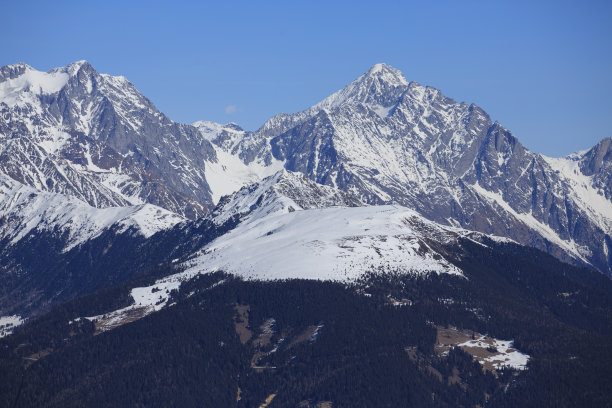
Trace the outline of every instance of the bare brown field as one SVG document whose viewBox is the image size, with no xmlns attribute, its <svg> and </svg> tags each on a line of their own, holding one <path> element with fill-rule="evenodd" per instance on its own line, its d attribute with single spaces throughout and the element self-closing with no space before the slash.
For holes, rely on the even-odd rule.
<svg viewBox="0 0 612 408">
<path fill-rule="evenodd" d="M 249 324 L 249 315 L 250 305 L 242 305 L 236 304 L 234 307 L 237 313 L 234 319 L 234 324 L 235 330 L 239 337 L 242 344 L 246 344 L 250 340 L 253 335 L 252 331 L 248 328 Z"/>
</svg>

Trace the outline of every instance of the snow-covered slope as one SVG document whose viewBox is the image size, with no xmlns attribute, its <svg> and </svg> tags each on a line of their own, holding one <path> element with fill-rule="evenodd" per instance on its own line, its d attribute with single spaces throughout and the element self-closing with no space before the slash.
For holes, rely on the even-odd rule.
<svg viewBox="0 0 612 408">
<path fill-rule="evenodd" d="M 44 231 L 50 233 L 63 240 L 65 251 L 94 238 L 110 228 L 115 228 L 118 234 L 131 229 L 133 233 L 148 237 L 161 230 L 168 229 L 185 219 L 181 216 L 150 204 L 143 204 L 138 206 L 95 208 L 74 197 L 55 193 L 43 192 L 22 184 L 5 175 L 0 173 L 0 242 L 6 243 L 8 248 L 29 235 Z"/>
<path fill-rule="evenodd" d="M 297 279 L 352 280 L 368 272 L 397 272 L 423 274 L 428 272 L 462 274 L 459 270 L 426 244 L 430 238 L 418 228 L 426 221 L 412 210 L 396 206 L 369 206 L 365 207 L 344 207 L 311 209 L 288 212 L 271 212 L 262 217 L 253 217 L 242 223 L 238 227 L 207 246 L 200 255 L 190 262 L 186 274 L 220 270 L 251 278 L 270 279 Z"/>
<path fill-rule="evenodd" d="M 429 244 L 433 241 L 449 242 L 467 234 L 467 231 L 441 226 L 425 219 L 412 210 L 399 206 L 361 206 L 358 200 L 334 188 L 313 183 L 302 174 L 282 171 L 258 183 L 247 186 L 222 201 L 213 214 L 214 222 L 223 222 L 231 216 L 239 215 L 241 222 L 236 228 L 207 245 L 185 264 L 188 268 L 181 277 L 219 270 L 252 278 L 269 279 L 299 278 L 337 280 L 353 280 L 368 272 L 378 271 L 422 274 L 432 272 L 462 274 Z"/>
<path fill-rule="evenodd" d="M 233 123 L 222 125 L 212 122 L 200 121 L 193 124 L 201 133 L 206 140 L 216 140 L 216 144 L 212 145 L 215 151 L 215 155 L 206 160 L 204 165 L 206 180 L 210 188 L 213 201 L 216 205 L 221 197 L 235 192 L 245 185 L 259 181 L 283 168 L 283 162 L 276 160 L 269 154 L 246 163 L 239 150 L 245 144 L 249 134 Z"/>
</svg>

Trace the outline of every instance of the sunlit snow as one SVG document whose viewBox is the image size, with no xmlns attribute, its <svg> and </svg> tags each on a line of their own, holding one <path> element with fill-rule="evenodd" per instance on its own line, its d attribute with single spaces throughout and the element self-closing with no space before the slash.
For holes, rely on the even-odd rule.
<svg viewBox="0 0 612 408">
<path fill-rule="evenodd" d="M 24 64 L 25 70 L 23 74 L 0 83 L 0 101 L 12 106 L 25 102 L 29 103 L 33 95 L 50 94 L 56 93 L 66 84 L 69 79 L 69 75 L 65 72 L 57 70 L 46 72 L 38 71 Z"/>
<path fill-rule="evenodd" d="M 530 356 L 514 348 L 512 340 L 486 339 L 489 341 L 485 341 L 485 336 L 481 336 L 479 339 L 471 340 L 456 345 L 463 348 L 482 348 L 480 349 L 492 348 L 496 350 L 495 354 L 491 356 L 483 358 L 484 361 L 493 363 L 493 367 L 496 369 L 500 369 L 505 366 L 516 369 L 522 370 L 526 369 Z"/>
<path fill-rule="evenodd" d="M 250 278 L 269 279 L 301 278 L 308 279 L 349 280 L 357 278 L 366 272 L 379 270 L 420 274 L 430 272 L 462 275 L 460 270 L 448 262 L 427 245 L 422 235 L 411 226 L 410 219 L 419 216 L 412 210 L 395 206 L 377 206 L 348 208 L 344 207 L 273 213 L 260 218 L 249 219 L 230 232 L 208 245 L 197 258 L 186 264 L 191 266 L 184 274 L 192 274 L 221 270 Z"/>
<path fill-rule="evenodd" d="M 0 316 L 0 338 L 2 338 L 12 334 L 15 328 L 23 324 L 26 321 L 17 315 L 12 315 L 10 316 Z"/>
</svg>

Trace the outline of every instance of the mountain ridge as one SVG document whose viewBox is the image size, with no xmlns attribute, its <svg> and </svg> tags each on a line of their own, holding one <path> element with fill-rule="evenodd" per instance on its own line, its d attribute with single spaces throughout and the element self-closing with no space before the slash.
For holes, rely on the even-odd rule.
<svg viewBox="0 0 612 408">
<path fill-rule="evenodd" d="M 10 86 L 19 96 L 7 95 L 8 83 L 14 84 L 27 72 L 36 71 L 24 64 L 0 68 L 0 108 L 4 117 L 0 124 L 0 171 L 21 182 L 43 190 L 73 195 L 97 207 L 134 205 L 148 202 L 193 219 L 209 213 L 221 197 L 284 169 L 301 172 L 317 183 L 339 188 L 368 204 L 386 204 L 394 202 L 412 208 L 430 220 L 501 236 L 548 251 L 563 260 L 592 266 L 612 274 L 612 175 L 610 139 L 604 139 L 582 156 L 555 160 L 526 150 L 514 135 L 476 105 L 453 101 L 436 89 L 407 81 L 401 72 L 385 64 L 377 64 L 348 85 L 302 112 L 275 115 L 254 132 L 245 131 L 235 124 L 223 125 L 200 121 L 191 126 L 171 122 L 124 78 L 98 74 L 87 61 L 81 61 L 49 71 L 45 75 L 68 77 L 44 86 Z"/>
</svg>

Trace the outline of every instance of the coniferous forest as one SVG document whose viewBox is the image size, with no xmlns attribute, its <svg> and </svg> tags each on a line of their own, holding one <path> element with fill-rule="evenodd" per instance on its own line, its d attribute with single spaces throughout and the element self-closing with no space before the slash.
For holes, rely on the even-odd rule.
<svg viewBox="0 0 612 408">
<path fill-rule="evenodd" d="M 465 239 L 462 244 L 469 254 L 458 262 L 466 277 L 430 274 L 422 277 L 380 271 L 354 284 L 312 281 L 246 281 L 221 273 L 202 275 L 172 293 L 172 306 L 106 332 L 97 331 L 94 322 L 81 318 L 115 310 L 128 304 L 131 281 L 70 301 L 20 328 L 0 342 L 0 407 L 140 406 L 259 407 L 266 403 L 271 407 L 388 407 L 515 407 L 610 406 L 612 369 L 612 285 L 606 276 L 565 264 L 539 251 L 512 244 L 490 244 L 489 248 Z M 526 370 L 507 369 L 487 370 L 461 347 L 452 347 L 445 354 L 437 352 L 437 330 L 451 328 L 468 333 L 481 333 L 500 339 L 512 339 L 516 348 L 530 357 Z M 150 276 L 170 273 L 170 266 L 159 266 Z M 404 304 L 393 304 L 389 299 L 404 299 Z"/>
</svg>

